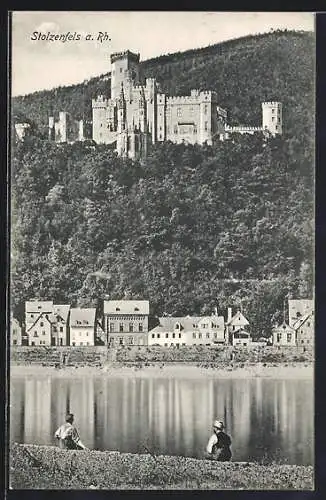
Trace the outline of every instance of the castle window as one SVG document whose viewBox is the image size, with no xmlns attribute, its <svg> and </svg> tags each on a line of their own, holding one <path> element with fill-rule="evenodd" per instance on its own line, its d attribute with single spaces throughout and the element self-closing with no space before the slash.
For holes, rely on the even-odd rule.
<svg viewBox="0 0 326 500">
<path fill-rule="evenodd" d="M 275 121 L 275 117 L 273 115 L 272 117 L 272 122 L 274 122 Z"/>
<path fill-rule="evenodd" d="M 143 332 L 143 324 L 141 323 L 139 323 L 139 332 Z"/>
<path fill-rule="evenodd" d="M 279 116 L 278 118 L 278 122 L 279 124 L 281 120 Z"/>
<path fill-rule="evenodd" d="M 130 323 L 129 326 L 129 332 L 133 332 L 133 323 Z"/>
<path fill-rule="evenodd" d="M 123 323 L 120 323 L 119 326 L 119 331 L 122 332 L 123 332 Z"/>
<path fill-rule="evenodd" d="M 167 332 L 165 335 L 166 338 L 169 338 L 169 334 Z"/>
<path fill-rule="evenodd" d="M 209 130 L 208 129 L 208 123 L 206 120 L 205 125 L 205 131 Z"/>
<path fill-rule="evenodd" d="M 177 116 L 180 117 L 181 117 L 181 108 L 179 108 L 181 107 L 177 108 Z"/>
<path fill-rule="evenodd" d="M 208 108 L 207 109 L 207 104 L 205 104 L 204 109 L 204 113 L 207 114 Z"/>
<path fill-rule="evenodd" d="M 278 126 L 276 124 L 275 128 L 276 132 L 278 130 Z"/>
<path fill-rule="evenodd" d="M 273 107 L 272 112 L 273 115 L 275 113 L 275 109 Z"/>
</svg>

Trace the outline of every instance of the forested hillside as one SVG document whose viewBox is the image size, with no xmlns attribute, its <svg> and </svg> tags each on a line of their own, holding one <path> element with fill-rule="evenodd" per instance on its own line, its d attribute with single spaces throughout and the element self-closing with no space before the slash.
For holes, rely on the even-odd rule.
<svg viewBox="0 0 326 500">
<path fill-rule="evenodd" d="M 282 320 L 284 296 L 311 297 L 313 284 L 313 212 L 314 154 L 312 130 L 313 118 L 313 39 L 307 34 L 275 33 L 234 43 L 233 48 L 220 54 L 214 47 L 145 62 L 142 68 L 151 76 L 160 70 L 162 86 L 179 92 L 200 86 L 206 77 L 205 88 L 215 87 L 221 97 L 221 105 L 232 103 L 232 115 L 241 121 L 260 120 L 255 114 L 256 102 L 259 116 L 261 99 L 277 99 L 283 101 L 286 133 L 266 143 L 262 136 L 238 136 L 214 146 L 176 145 L 169 143 L 155 145 L 143 163 L 119 158 L 105 147 L 84 144 L 58 145 L 34 136 L 14 145 L 12 164 L 12 303 L 16 316 L 22 317 L 24 301 L 32 297 L 46 298 L 75 305 L 100 305 L 105 294 L 114 299 L 126 297 L 150 299 L 151 313 L 180 315 L 211 313 L 216 305 L 223 314 L 228 306 L 241 306 L 250 319 L 253 333 L 258 336 L 269 334 L 272 322 Z M 15 102 L 15 107 L 36 123 L 46 112 L 44 107 L 37 116 L 38 93 Z M 67 99 L 72 87 L 56 92 Z M 55 93 L 42 93 L 50 98 Z"/>
</svg>

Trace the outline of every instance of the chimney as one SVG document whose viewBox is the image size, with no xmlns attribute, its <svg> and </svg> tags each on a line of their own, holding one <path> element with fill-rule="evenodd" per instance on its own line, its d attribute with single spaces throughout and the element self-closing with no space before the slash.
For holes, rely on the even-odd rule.
<svg viewBox="0 0 326 500">
<path fill-rule="evenodd" d="M 229 323 L 231 321 L 232 317 L 232 308 L 230 307 L 228 307 L 227 314 L 227 323 Z"/>
</svg>

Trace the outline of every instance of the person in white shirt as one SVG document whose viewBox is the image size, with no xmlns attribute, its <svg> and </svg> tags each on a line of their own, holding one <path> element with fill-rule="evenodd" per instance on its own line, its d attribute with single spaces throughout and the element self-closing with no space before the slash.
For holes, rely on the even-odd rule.
<svg viewBox="0 0 326 500">
<path fill-rule="evenodd" d="M 82 449 L 86 450 L 87 448 L 82 442 L 79 435 L 78 431 L 73 424 L 74 418 L 73 414 L 70 413 L 66 415 L 66 423 L 60 426 L 55 433 L 55 436 L 58 441 L 59 447 L 63 449 Z"/>
<path fill-rule="evenodd" d="M 230 461 L 232 454 L 230 449 L 231 443 L 231 438 L 224 431 L 224 425 L 222 421 L 215 420 L 213 424 L 213 433 L 208 442 L 206 449 L 207 454 L 210 459 L 221 461 Z"/>
</svg>

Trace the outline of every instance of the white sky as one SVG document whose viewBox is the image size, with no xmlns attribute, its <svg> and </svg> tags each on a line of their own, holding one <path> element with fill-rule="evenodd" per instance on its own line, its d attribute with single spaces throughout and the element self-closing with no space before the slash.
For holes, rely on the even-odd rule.
<svg viewBox="0 0 326 500">
<path fill-rule="evenodd" d="M 113 52 L 128 49 L 134 52 L 139 52 L 142 60 L 168 53 L 207 46 L 221 41 L 246 35 L 266 32 L 272 29 L 290 29 L 314 31 L 314 14 L 301 12 L 265 12 L 261 13 L 237 12 L 171 12 L 147 11 L 143 12 L 129 11 L 125 12 L 95 11 L 66 11 L 62 12 L 40 11 L 32 12 L 13 12 L 12 37 L 12 95 L 22 95 L 38 90 L 49 89 L 54 87 L 79 83 L 88 78 L 110 71 L 109 55 Z M 63 34 L 69 31 L 80 33 L 82 37 L 81 41 L 32 41 L 31 37 L 34 31 L 45 33 Z M 96 40 L 99 32 L 107 32 L 112 40 L 102 43 Z M 89 33 L 93 36 L 94 41 L 86 41 L 84 36 Z"/>
</svg>

